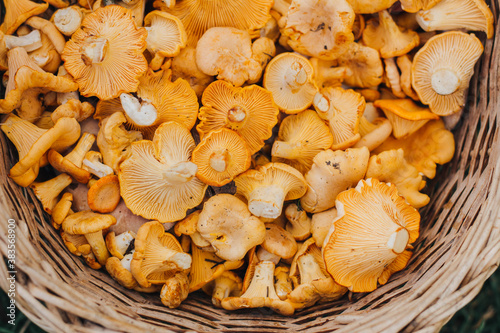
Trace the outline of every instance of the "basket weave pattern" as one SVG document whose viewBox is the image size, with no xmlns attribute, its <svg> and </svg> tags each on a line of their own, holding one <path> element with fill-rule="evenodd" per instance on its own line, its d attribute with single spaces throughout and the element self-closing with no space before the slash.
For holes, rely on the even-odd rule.
<svg viewBox="0 0 500 333">
<path fill-rule="evenodd" d="M 274 332 L 287 330 L 293 332 L 323 332 L 335 330 L 339 332 L 434 332 L 439 330 L 454 313 L 471 301 L 500 263 L 500 221 L 497 216 L 500 206 L 500 155 L 499 124 L 500 34 L 497 27 L 496 38 L 485 41 L 485 50 L 475 69 L 475 74 L 471 81 L 468 102 L 462 120 L 455 131 L 456 151 L 454 159 L 447 165 L 439 168 L 436 178 L 428 183 L 426 190 L 432 202 L 422 210 L 421 234 L 415 245 L 415 253 L 406 269 L 392 276 L 388 283 L 370 294 L 353 294 L 351 300 L 344 298 L 333 303 L 321 304 L 297 313 L 292 318 L 285 318 L 265 309 L 231 312 L 214 308 L 209 298 L 200 292 L 194 293 L 177 309 L 169 309 L 162 305 L 157 294 L 149 295 L 124 289 L 103 271 L 92 270 L 79 258 L 69 253 L 32 192 L 16 185 L 7 175 L 15 160 L 12 152 L 14 148 L 1 132 L 0 137 L 0 155 L 4 157 L 0 162 L 0 252 L 6 260 L 8 239 L 7 220 L 12 217 L 17 221 L 16 236 L 16 306 L 39 326 L 50 332 L 98 332 L 102 331 L 151 332 L 209 331 L 226 332 Z M 0 263 L 0 285 L 3 290 L 8 290 L 8 270 L 4 259 Z M 490 7 L 498 20 L 499 0 L 494 0 Z"/>
</svg>

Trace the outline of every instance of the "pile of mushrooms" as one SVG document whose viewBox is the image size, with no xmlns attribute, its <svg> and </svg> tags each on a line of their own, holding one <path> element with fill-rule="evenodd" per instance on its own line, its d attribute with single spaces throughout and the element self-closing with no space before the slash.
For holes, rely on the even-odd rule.
<svg viewBox="0 0 500 333">
<path fill-rule="evenodd" d="M 346 0 L 154 0 L 152 12 L 146 12 L 146 0 L 47 0 L 41 4 L 26 0 L 4 0 L 6 11 L 0 34 L 0 69 L 4 71 L 5 96 L 0 101 L 1 129 L 17 149 L 18 159 L 8 174 L 18 185 L 32 188 L 68 250 L 94 269 L 104 269 L 122 286 L 139 292 L 158 293 L 163 304 L 174 309 L 194 291 L 201 290 L 212 297 L 213 305 L 228 310 L 267 307 L 283 315 L 292 315 L 296 310 L 341 298 L 347 292 L 369 292 L 386 283 L 392 274 L 406 268 L 419 233 L 420 216 L 418 210 L 431 200 L 424 192 L 427 179 L 435 178 L 437 165 L 451 161 L 455 147 L 452 130 L 460 118 L 475 64 L 484 50 L 481 41 L 471 31 L 493 37 L 493 15 L 483 0 L 384 1 Z"/>
</svg>

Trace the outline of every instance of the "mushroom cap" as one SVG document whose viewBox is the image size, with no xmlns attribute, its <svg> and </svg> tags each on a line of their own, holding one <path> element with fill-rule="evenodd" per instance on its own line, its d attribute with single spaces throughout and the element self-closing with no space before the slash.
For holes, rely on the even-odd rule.
<svg viewBox="0 0 500 333">
<path fill-rule="evenodd" d="M 125 288 L 132 289 L 137 286 L 137 282 L 130 271 L 123 267 L 120 259 L 116 257 L 109 257 L 106 262 L 106 267 L 105 265 L 107 271 L 113 279 L 117 281 L 121 285 L 125 287 Z"/>
<path fill-rule="evenodd" d="M 200 122 L 196 128 L 202 140 L 210 132 L 225 127 L 226 127 L 238 132 L 248 145 L 251 154 L 255 153 L 264 146 L 264 140 L 267 140 L 272 134 L 272 129 L 276 124 L 278 120 L 279 109 L 274 102 L 271 92 L 268 91 L 256 85 L 253 85 L 242 88 L 234 87 L 229 83 L 221 80 L 218 80 L 209 85 L 203 93 L 202 102 L 204 106 L 200 108 L 199 116 Z"/>
<path fill-rule="evenodd" d="M 35 182 L 31 183 L 30 187 L 33 191 L 35 195 L 39 200 L 41 202 L 44 209 L 47 213 L 52 214 L 52 210 L 56 205 L 59 200 L 59 195 L 65 188 L 71 184 L 72 180 L 70 176 L 66 174 L 62 173 L 55 177 L 46 181 L 42 182 Z"/>
<path fill-rule="evenodd" d="M 214 77 L 206 74 L 199 70 L 196 64 L 196 48 L 188 46 L 180 51 L 179 55 L 173 58 L 171 66 L 172 74 L 172 80 L 175 80 L 179 78 L 184 78 L 190 85 L 195 92 L 199 99 L 202 95 L 207 86 L 214 81 Z"/>
<path fill-rule="evenodd" d="M 148 33 L 146 40 L 147 44 L 147 48 L 153 55 L 157 53 L 163 57 L 172 57 L 177 56 L 180 52 L 180 50 L 186 46 L 187 36 L 182 23 L 179 18 L 170 14 L 156 10 L 149 13 L 144 19 L 144 24 Z"/>
<path fill-rule="evenodd" d="M 314 0 L 293 0 L 287 12 L 282 18 L 286 21 L 285 25 L 281 30 L 282 35 L 289 37 L 288 45 L 295 51 L 305 55 L 327 60 L 332 60 L 347 50 L 347 45 L 355 40 L 352 33 L 352 29 L 355 17 L 352 8 L 346 0 L 324 0 L 320 1 Z"/>
<path fill-rule="evenodd" d="M 67 216 L 72 213 L 71 208 L 73 200 L 73 196 L 70 192 L 65 192 L 57 203 L 52 210 L 51 218 L 54 228 L 59 229 L 62 223 Z"/>
<path fill-rule="evenodd" d="M 369 122 L 363 115 L 360 120 L 359 132 L 362 138 L 352 147 L 354 148 L 367 147 L 371 151 L 378 147 L 381 144 L 391 135 L 393 129 L 391 123 L 388 119 L 381 117 L 375 118 L 373 122 Z"/>
<path fill-rule="evenodd" d="M 130 245 L 135 239 L 136 233 L 132 231 L 127 231 L 117 235 L 113 230 L 107 233 L 105 238 L 106 246 L 111 255 L 121 260 L 123 259 L 125 254 L 128 252 Z"/>
<path fill-rule="evenodd" d="M 247 81 L 251 81 L 255 82 L 261 76 L 262 68 L 258 62 L 252 58 L 252 43 L 249 33 L 245 31 L 230 27 L 214 27 L 207 30 L 199 40 L 196 49 L 196 63 L 199 70 L 208 75 L 217 76 L 218 79 L 227 81 L 236 86 L 241 86 Z"/>
<path fill-rule="evenodd" d="M 184 0 L 176 3 L 172 8 L 168 8 L 163 1 L 154 1 L 154 7 L 180 18 L 185 28 L 188 38 L 188 46 L 196 46 L 197 42 L 207 30 L 213 27 L 232 27 L 246 31 L 255 35 L 254 31 L 264 26 L 270 17 L 269 12 L 273 2 L 272 0 L 233 0 L 229 2 L 221 0 Z"/>
<path fill-rule="evenodd" d="M 204 196 L 207 186 L 194 176 L 197 170 L 196 164 L 189 162 L 195 143 L 188 129 L 180 124 L 170 121 L 159 126 L 152 141 L 144 140 L 131 144 L 131 155 L 120 166 L 118 175 L 120 182 L 120 192 L 127 206 L 133 213 L 149 219 L 155 219 L 161 222 L 172 222 L 184 218 L 187 210 L 200 204 Z"/>
<path fill-rule="evenodd" d="M 262 243 L 264 239 L 266 231 L 264 223 L 250 213 L 246 204 L 234 196 L 227 194 L 218 194 L 207 200 L 199 217 L 197 228 L 203 238 L 210 242 L 215 249 L 215 253 L 223 259 L 232 261 L 241 260 L 250 249 Z"/>
<path fill-rule="evenodd" d="M 395 185 L 388 185 L 375 179 L 360 180 L 357 187 L 341 193 L 337 198 L 337 210 L 339 215 L 324 242 L 323 249 L 323 254 L 327 269 L 336 282 L 347 287 L 354 292 L 369 292 L 377 288 L 377 281 L 383 285 L 388 279 L 387 272 L 391 273 L 403 269 L 412 253 L 407 250 L 419 235 L 420 216 L 417 210 L 409 205 L 403 198 L 399 196 Z M 402 265 L 396 258 L 401 256 L 400 260 L 405 260 Z"/>
<path fill-rule="evenodd" d="M 87 183 L 92 175 L 89 172 L 77 166 L 53 149 L 49 149 L 47 156 L 49 162 L 54 168 L 60 172 L 67 173 L 73 177 L 77 181 L 81 183 Z"/>
<path fill-rule="evenodd" d="M 36 3 L 32 1 L 26 0 L 5 0 L 4 5 L 6 10 L 4 20 L 1 26 L 1 30 L 7 35 L 13 34 L 17 29 L 20 26 L 30 17 L 41 14 L 46 11 L 49 5 L 48 3 Z"/>
<path fill-rule="evenodd" d="M 466 93 L 469 83 L 474 71 L 474 65 L 483 52 L 483 46 L 479 39 L 472 34 L 453 31 L 437 35 L 428 40 L 424 46 L 417 52 L 413 60 L 412 73 L 412 84 L 422 103 L 428 105 L 433 113 L 442 116 L 450 115 L 459 111 L 465 104 Z"/>
<path fill-rule="evenodd" d="M 304 110 L 310 106 L 317 91 L 313 78 L 313 67 L 309 61 L 304 57 L 298 54 L 294 53 L 285 52 L 273 58 L 269 63 L 266 68 L 263 81 L 263 87 L 271 92 L 274 100 L 277 106 L 286 113 L 294 114 Z"/>
<path fill-rule="evenodd" d="M 330 148 L 333 142 L 333 137 L 328 127 L 318 115 L 315 111 L 307 110 L 300 113 L 286 117 L 281 123 L 279 130 L 278 136 L 274 142 L 271 154 L 273 162 L 282 162 L 290 165 L 303 173 L 307 172 L 312 165 L 314 156 L 321 151 Z"/>
<path fill-rule="evenodd" d="M 108 175 L 101 178 L 94 183 L 89 189 L 87 193 L 87 200 L 90 208 L 94 211 L 101 213 L 109 213 L 113 212 L 118 205 L 121 199 L 120 194 L 119 178 L 115 175 Z"/>
<path fill-rule="evenodd" d="M 406 12 L 413 13 L 415 13 L 421 10 L 427 10 L 431 8 L 441 1 L 443 0 L 400 0 L 401 4 L 401 8 Z"/>
<path fill-rule="evenodd" d="M 463 29 L 477 31 L 482 31 L 486 32 L 488 38 L 492 38 L 494 33 L 494 16 L 486 3 L 482 0 L 442 0 L 430 9 L 419 11 L 416 15 L 416 19 L 421 28 L 426 31 Z"/>
<path fill-rule="evenodd" d="M 192 160 L 198 167 L 197 177 L 206 184 L 213 186 L 222 186 L 232 181 L 235 176 L 243 172 L 249 168 L 251 163 L 251 155 L 245 140 L 236 132 L 226 128 L 222 128 L 217 130 L 209 132 L 192 152 Z"/>
<path fill-rule="evenodd" d="M 187 299 L 189 292 L 189 285 L 188 276 L 183 272 L 176 272 L 173 276 L 169 278 L 165 281 L 160 293 L 160 297 L 162 304 L 170 308 L 175 308 L 179 307 L 183 300 Z"/>
<path fill-rule="evenodd" d="M 353 9 L 356 14 L 371 14 L 376 13 L 389 8 L 398 0 L 380 0 L 376 1 L 366 0 L 346 0 L 351 5 Z"/>
<path fill-rule="evenodd" d="M 390 58 L 406 54 L 419 45 L 419 36 L 415 31 L 409 30 L 401 30 L 394 21 L 392 17 L 386 9 L 378 13 L 378 21 L 375 19 L 371 19 L 366 23 L 366 27 L 363 33 L 363 41 L 365 45 L 377 50 L 378 50 L 383 58 Z"/>
<path fill-rule="evenodd" d="M 143 28 L 137 28 L 130 11 L 120 6 L 113 5 L 99 8 L 94 12 L 86 16 L 82 23 L 82 27 L 75 32 L 67 43 L 62 54 L 66 69 L 75 79 L 80 87 L 80 93 L 84 96 L 96 96 L 100 99 L 111 99 L 117 97 L 124 92 L 135 92 L 139 84 L 139 77 L 147 70 L 147 62 L 143 55 L 146 45 L 147 31 Z"/>
<path fill-rule="evenodd" d="M 345 77 L 344 81 L 348 86 L 363 88 L 373 87 L 382 83 L 384 70 L 380 56 L 378 51 L 372 48 L 354 42 L 349 44 L 349 49 L 338 58 L 338 65 L 349 68 L 349 74 Z"/>
<path fill-rule="evenodd" d="M 293 257 L 297 251 L 297 244 L 292 234 L 286 230 L 277 225 L 273 223 L 266 223 L 266 234 L 264 240 L 260 246 L 270 253 L 278 256 L 284 259 L 289 259 Z"/>
<path fill-rule="evenodd" d="M 311 231 L 312 237 L 318 247 L 322 247 L 324 240 L 328 234 L 330 229 L 333 224 L 333 222 L 337 216 L 337 211 L 335 207 L 332 208 L 325 211 L 313 214 L 311 220 Z"/>
<path fill-rule="evenodd" d="M 308 185 L 306 194 L 301 199 L 301 207 L 308 212 L 315 213 L 320 212 L 335 206 L 335 199 L 339 193 L 357 184 L 365 175 L 368 163 L 370 152 L 365 146 L 361 148 L 351 148 L 344 151 L 340 150 L 333 151 L 329 150 L 321 152 L 314 158 L 314 162 L 312 168 L 305 176 Z"/>
<path fill-rule="evenodd" d="M 319 116 L 323 119 L 327 121 L 333 136 L 333 142 L 331 147 L 333 150 L 340 149 L 345 149 L 355 144 L 360 139 L 359 128 L 359 122 L 365 108 L 366 103 L 363 96 L 351 89 L 345 90 L 339 87 L 327 87 L 315 96 L 314 101 L 314 106 Z"/>
<path fill-rule="evenodd" d="M 398 139 L 404 138 L 412 134 L 422 127 L 430 120 L 434 120 L 439 119 L 439 116 L 431 112 L 428 108 L 424 108 L 417 105 L 410 99 L 398 99 L 396 100 L 378 100 L 374 102 L 374 106 L 382 109 L 388 119 L 391 123 L 394 137 Z"/>
<path fill-rule="evenodd" d="M 416 167 L 418 171 L 423 173 L 427 178 L 433 179 L 436 173 L 436 164 L 443 164 L 449 162 L 453 157 L 455 150 L 455 141 L 452 133 L 446 129 L 442 120 L 438 119 L 429 121 L 421 128 L 413 134 L 404 139 L 398 140 L 393 138 L 389 138 L 371 153 L 378 154 L 384 151 L 389 150 L 402 148 L 404 151 L 404 156 L 407 162 Z"/>
<path fill-rule="evenodd" d="M 430 200 L 429 196 L 419 192 L 425 185 L 425 181 L 422 180 L 422 176 L 417 169 L 406 161 L 404 157 L 404 152 L 402 148 L 395 150 L 390 150 L 382 152 L 378 155 L 374 155 L 370 158 L 366 174 L 366 178 L 374 178 L 384 182 L 390 183 L 395 185 L 400 195 L 404 197 L 409 204 L 418 209 L 428 204 Z"/>
<path fill-rule="evenodd" d="M 90 211 L 80 211 L 82 212 L 77 212 L 66 217 L 62 224 L 62 228 L 65 232 L 70 234 L 81 235 L 98 232 L 108 228 L 112 225 L 116 224 L 116 218 L 111 215 L 107 214 L 101 214 Z"/>
</svg>

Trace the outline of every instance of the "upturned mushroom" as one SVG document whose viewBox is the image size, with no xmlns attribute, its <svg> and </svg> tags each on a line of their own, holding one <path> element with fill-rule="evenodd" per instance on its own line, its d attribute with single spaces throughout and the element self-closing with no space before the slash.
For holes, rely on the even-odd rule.
<svg viewBox="0 0 500 333">
<path fill-rule="evenodd" d="M 301 199 L 301 207 L 308 212 L 314 213 L 321 212 L 335 206 L 335 201 L 338 194 L 357 184 L 359 180 L 363 179 L 367 169 L 370 152 L 365 146 L 361 148 L 351 148 L 344 151 L 340 150 L 335 151 L 327 150 L 319 153 L 314 159 L 313 165 L 311 169 L 305 176 L 307 183 L 307 191 Z"/>
<path fill-rule="evenodd" d="M 271 153 L 273 162 L 281 162 L 291 165 L 302 173 L 308 172 L 312 164 L 314 156 L 318 153 L 331 147 L 333 142 L 333 137 L 328 127 L 315 111 L 307 110 L 298 114 L 286 117 L 281 123 L 278 135 L 274 141 Z"/>
<path fill-rule="evenodd" d="M 118 205 L 121 199 L 120 194 L 120 186 L 118 177 L 115 175 L 109 175 L 103 177 L 96 181 L 89 187 L 89 191 L 87 193 L 87 201 L 90 208 L 94 211 L 101 213 L 110 213 L 114 211 Z"/>
<path fill-rule="evenodd" d="M 378 283 L 385 284 L 393 273 L 404 268 L 411 256 L 411 244 L 417 239 L 419 232 L 420 215 L 417 210 L 408 204 L 403 198 L 399 196 L 395 185 L 389 185 L 374 179 L 360 180 L 356 188 L 343 192 L 337 197 L 336 206 L 339 214 L 324 242 L 323 249 L 323 254 L 327 270 L 336 282 L 354 292 L 367 292 L 375 290 Z"/>
<path fill-rule="evenodd" d="M 51 214 L 54 207 L 59 200 L 59 196 L 62 191 L 71 184 L 72 180 L 70 176 L 64 173 L 44 182 L 34 182 L 29 186 L 33 191 L 35 195 L 40 201 L 44 209 L 47 213 Z"/>
<path fill-rule="evenodd" d="M 187 128 L 180 124 L 170 121 L 159 126 L 155 133 L 153 141 L 145 140 L 132 143 L 130 157 L 121 163 L 118 175 L 120 182 L 120 192 L 128 208 L 135 214 L 162 222 L 172 222 L 184 218 L 188 209 L 193 208 L 200 204 L 204 196 L 207 186 L 194 176 L 198 169 L 196 165 L 190 161 L 191 154 L 195 146 L 195 142 Z"/>
<path fill-rule="evenodd" d="M 249 250 L 264 241 L 266 230 L 264 223 L 259 219 L 251 214 L 246 204 L 234 196 L 227 194 L 218 194 L 207 200 L 199 217 L 197 228 L 202 237 L 206 239 L 214 248 L 217 255 L 222 259 L 234 261 L 242 259 Z"/>
<path fill-rule="evenodd" d="M 249 170 L 235 178 L 235 182 L 237 189 L 236 194 L 246 198 L 248 202 L 248 209 L 256 216 L 274 219 L 281 215 L 284 201 L 297 199 L 303 196 L 307 189 L 305 180 L 302 174 L 296 169 L 286 164 L 276 162 L 270 163 L 260 167 L 256 170 Z"/>
<path fill-rule="evenodd" d="M 46 11 L 49 5 L 48 3 L 37 3 L 27 0 L 5 0 L 4 5 L 6 10 L 3 22 L 1 26 L 1 30 L 7 35 L 10 35 L 14 33 L 20 25 L 24 23 L 28 18 L 33 16 L 38 15 Z"/>
<path fill-rule="evenodd" d="M 446 116 L 460 111 L 465 104 L 466 92 L 471 78 L 474 72 L 474 66 L 484 50 L 479 39 L 472 34 L 468 35 L 462 32 L 452 31 L 437 35 L 428 40 L 424 46 L 417 52 L 413 60 L 412 73 L 412 84 L 422 103 L 428 105 L 433 113 L 442 116 Z"/>
<path fill-rule="evenodd" d="M 209 85 L 204 92 L 202 99 L 203 107 L 201 107 L 198 117 L 200 121 L 196 128 L 202 140 L 209 132 L 225 127 L 234 130 L 247 142 L 251 155 L 260 150 L 264 145 L 264 141 L 271 137 L 272 133 L 272 129 L 276 124 L 278 120 L 279 109 L 274 102 L 272 93 L 256 85 L 253 85 L 242 88 L 234 87 L 229 83 L 221 80 L 218 80 Z"/>
</svg>

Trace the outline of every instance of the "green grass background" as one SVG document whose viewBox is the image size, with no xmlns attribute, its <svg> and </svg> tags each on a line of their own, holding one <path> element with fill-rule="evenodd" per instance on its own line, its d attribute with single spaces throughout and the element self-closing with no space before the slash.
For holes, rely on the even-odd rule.
<svg viewBox="0 0 500 333">
<path fill-rule="evenodd" d="M 448 324 L 443 327 L 441 333 L 469 333 L 473 332 L 480 333 L 500 333 L 500 270 L 499 270 L 489 278 L 485 283 L 480 293 L 472 302 L 455 314 Z M 5 293 L 1 291 L 0 296 L 1 309 L 0 307 L 0 333 L 42 333 L 44 331 L 31 322 L 28 318 L 18 311 L 16 317 L 16 324 L 14 327 L 7 323 L 6 308 L 8 304 L 9 300 Z"/>
</svg>

